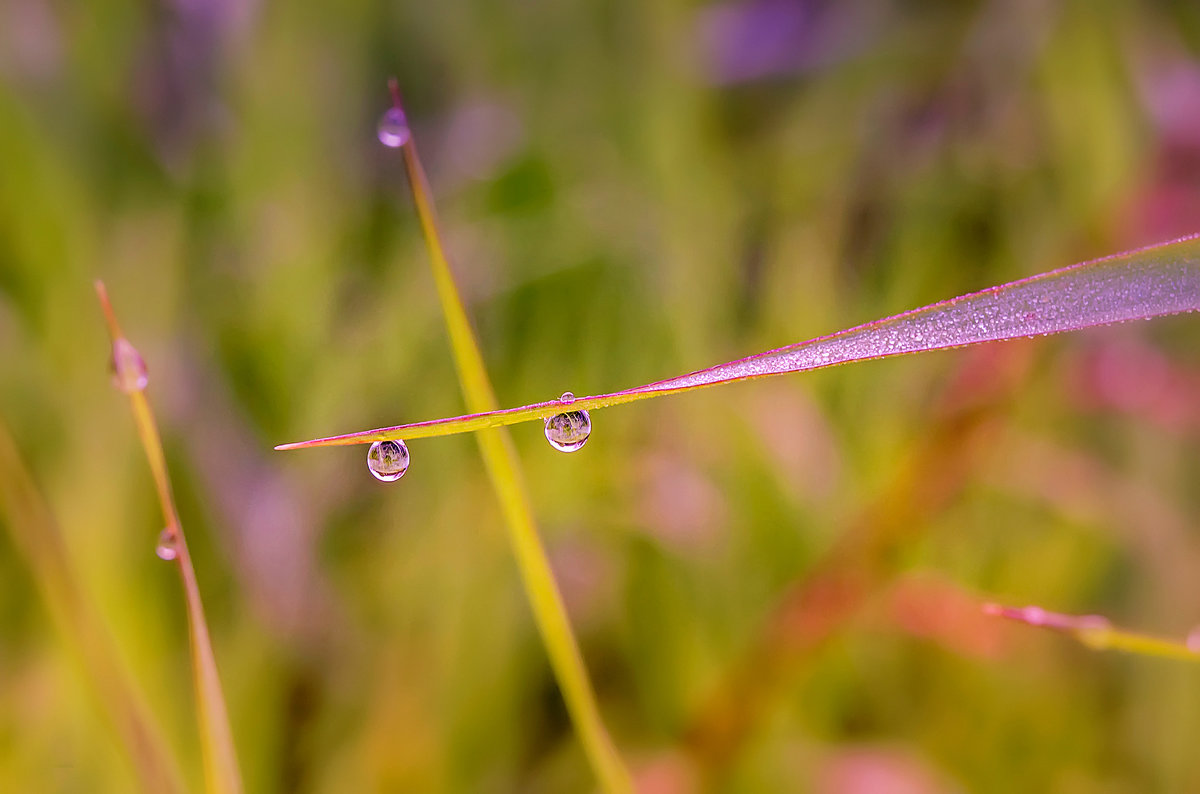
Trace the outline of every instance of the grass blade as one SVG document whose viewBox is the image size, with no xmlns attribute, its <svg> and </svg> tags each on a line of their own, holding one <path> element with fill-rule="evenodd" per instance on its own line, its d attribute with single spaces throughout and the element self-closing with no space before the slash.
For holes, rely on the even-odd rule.
<svg viewBox="0 0 1200 794">
<path fill-rule="evenodd" d="M 1095 650 L 1116 650 L 1134 654 L 1200 662 L 1200 638 L 1190 637 L 1183 641 L 1159 637 L 1114 627 L 1107 618 L 1097 615 L 1077 616 L 1053 612 L 1034 606 L 1020 608 L 991 603 L 982 605 L 985 614 L 1015 621 L 1068 634 L 1084 645 Z"/>
<path fill-rule="evenodd" d="M 606 730 L 548 560 L 538 534 L 516 451 L 508 431 L 491 427 L 476 435 L 489 478 L 499 499 L 526 593 L 562 695 L 587 757 L 603 788 L 610 792 L 632 791 L 630 778 Z M 442 245 L 431 193 L 410 131 L 404 128 L 400 145 L 425 241 L 467 410 L 484 413 L 495 411 L 499 406 Z M 402 124 L 403 114 L 395 80 L 389 82 L 394 104 L 392 111 Z"/>
<path fill-rule="evenodd" d="M 144 392 L 147 381 L 145 367 L 140 355 L 122 333 L 102 282 L 97 281 L 95 285 L 112 340 L 116 383 L 129 397 L 136 427 L 149 464 L 166 524 L 164 533 L 173 545 L 175 562 L 181 578 L 188 621 L 193 677 L 206 786 L 209 794 L 235 794 L 243 789 L 226 708 L 194 569 L 176 509 L 160 437 L 152 410 Z"/>
<path fill-rule="evenodd" d="M 610 394 L 574 399 L 570 410 L 591 410 L 700 388 L 773 375 L 806 371 L 852 362 L 1064 332 L 1127 321 L 1200 310 L 1200 235 L 1056 270 L 931 305 L 832 334 L 658 382 Z M 564 410 L 556 400 L 503 410 L 478 410 L 472 414 L 280 445 L 277 449 L 356 444 L 388 439 L 411 439 L 474 431 L 548 417 Z"/>
<path fill-rule="evenodd" d="M 21 460 L 17 447 L 4 423 L 0 421 L 0 509 L 13 536 L 16 548 L 24 555 L 57 623 L 80 660 L 82 669 L 132 763 L 143 790 L 149 792 L 180 792 L 184 790 L 176 761 L 165 745 L 161 728 L 155 724 L 139 691 L 117 657 L 107 633 L 91 602 L 79 588 L 78 579 L 72 570 L 62 535 L 54 518 Z"/>
</svg>

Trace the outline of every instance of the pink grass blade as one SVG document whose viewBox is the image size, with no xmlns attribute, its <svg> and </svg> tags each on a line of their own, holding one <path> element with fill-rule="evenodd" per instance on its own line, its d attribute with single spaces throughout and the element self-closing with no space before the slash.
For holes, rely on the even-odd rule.
<svg viewBox="0 0 1200 794">
<path fill-rule="evenodd" d="M 570 410 L 589 410 L 753 378 L 817 369 L 852 362 L 1065 332 L 1121 322 L 1200 310 L 1200 235 L 1071 266 L 938 303 L 832 334 L 665 380 L 609 394 L 575 398 Z M 525 406 L 395 426 L 280 445 L 279 450 L 366 443 L 388 439 L 410 440 L 479 430 L 549 417 L 564 410 L 556 400 Z"/>
<path fill-rule="evenodd" d="M 119 388 L 128 394 L 135 423 L 154 481 L 166 525 L 165 531 L 172 540 L 175 553 L 173 560 L 179 572 L 184 593 L 192 661 L 193 685 L 196 701 L 206 789 L 210 794 L 239 794 L 243 788 L 226 707 L 194 568 L 175 504 L 168 470 L 156 421 L 144 391 L 148 381 L 141 356 L 122 333 L 102 282 L 97 281 L 95 285 L 113 344 L 115 378 Z"/>
<path fill-rule="evenodd" d="M 1193 637 L 1182 640 L 1159 637 L 1114 627 L 1107 618 L 1097 615 L 1079 616 L 1052 612 L 1036 606 L 1016 607 L 987 603 L 982 608 L 985 614 L 1067 634 L 1093 650 L 1117 650 L 1134 654 L 1200 662 L 1200 643 Z"/>
</svg>

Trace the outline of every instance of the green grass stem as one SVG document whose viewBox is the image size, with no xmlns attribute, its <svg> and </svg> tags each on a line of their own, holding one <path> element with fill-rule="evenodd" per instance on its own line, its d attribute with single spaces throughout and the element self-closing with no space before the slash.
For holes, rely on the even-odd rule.
<svg viewBox="0 0 1200 794">
<path fill-rule="evenodd" d="M 522 581 L 553 671 L 585 753 L 603 789 L 609 792 L 632 791 L 631 779 L 605 727 L 578 646 L 537 529 L 515 447 L 506 428 L 488 428 L 476 435 L 490 481 L 500 502 Z M 496 411 L 499 406 L 442 244 L 430 189 L 411 134 L 401 148 L 448 333 L 465 403 L 472 413 Z M 400 103 L 393 84 L 393 94 L 398 109 Z"/>
<path fill-rule="evenodd" d="M 121 389 L 129 395 L 134 420 L 153 478 L 166 525 L 165 531 L 173 538 L 176 554 L 174 559 L 183 587 L 189 630 L 193 677 L 206 788 L 210 794 L 238 794 L 243 788 L 226 707 L 194 569 L 176 508 L 157 424 L 144 391 L 145 382 L 143 368 L 141 387 Z M 140 357 L 122 333 L 102 282 L 95 284 L 113 344 L 118 383 L 128 374 L 122 372 L 123 362 L 131 355 L 140 365 Z"/>
</svg>

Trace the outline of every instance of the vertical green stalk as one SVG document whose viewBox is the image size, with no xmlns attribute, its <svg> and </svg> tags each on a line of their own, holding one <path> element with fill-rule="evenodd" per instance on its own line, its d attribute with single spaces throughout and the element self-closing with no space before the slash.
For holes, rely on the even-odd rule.
<svg viewBox="0 0 1200 794">
<path fill-rule="evenodd" d="M 557 682 L 587 757 L 605 791 L 612 792 L 632 791 L 631 779 L 606 730 L 545 551 L 538 534 L 516 451 L 506 427 L 479 430 L 476 435 L 489 478 L 500 502 L 522 581 Z M 401 148 L 423 234 L 429 252 L 432 271 L 442 309 L 467 410 L 474 413 L 497 410 L 499 406 L 442 245 L 430 189 L 410 131 L 406 131 Z M 395 80 L 389 82 L 396 112 L 403 113 Z"/>
<path fill-rule="evenodd" d="M 151 471 L 166 524 L 162 540 L 168 543 L 181 578 L 188 621 L 193 677 L 206 788 L 210 794 L 239 794 L 243 789 L 226 708 L 194 569 L 175 505 L 168 471 L 155 418 L 144 391 L 148 379 L 142 358 L 122 333 L 102 282 L 95 284 L 112 340 L 115 377 L 118 387 L 129 395 L 135 423 Z"/>
</svg>

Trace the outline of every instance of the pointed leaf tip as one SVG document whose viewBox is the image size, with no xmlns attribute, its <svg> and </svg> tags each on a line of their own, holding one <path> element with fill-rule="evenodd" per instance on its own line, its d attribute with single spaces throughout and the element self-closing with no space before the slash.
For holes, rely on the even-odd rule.
<svg viewBox="0 0 1200 794">
<path fill-rule="evenodd" d="M 905 312 L 831 334 L 665 380 L 621 391 L 572 401 L 572 410 L 589 410 L 744 380 L 818 369 L 854 362 L 1046 335 L 1129 321 L 1200 310 L 1200 237 L 1190 237 L 1055 270 Z M 447 435 L 545 418 L 561 411 L 560 404 L 552 401 L 333 437 L 285 447 L 324 446 Z M 470 328 L 461 314 L 453 324 L 467 340 Z"/>
<path fill-rule="evenodd" d="M 111 340 L 115 341 L 123 337 L 122 333 L 104 283 L 101 279 L 95 279 L 93 285 L 102 309 Z"/>
</svg>

